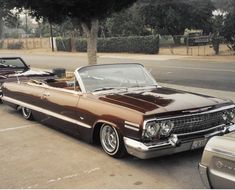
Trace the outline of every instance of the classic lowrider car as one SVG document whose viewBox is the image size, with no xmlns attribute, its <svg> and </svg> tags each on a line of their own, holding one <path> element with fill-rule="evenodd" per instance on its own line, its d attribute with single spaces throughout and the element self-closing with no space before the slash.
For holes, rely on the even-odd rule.
<svg viewBox="0 0 235 190">
<path fill-rule="evenodd" d="M 77 136 L 89 142 L 100 142 L 104 151 L 109 155 L 115 157 L 123 157 L 126 152 L 139 158 L 144 159 L 186 151 L 200 148 L 205 146 L 209 138 L 216 135 L 222 135 L 235 130 L 235 126 L 232 122 L 235 111 L 235 106 L 233 102 L 208 96 L 167 88 L 161 87 L 145 69 L 141 64 L 110 64 L 87 66 L 80 68 L 75 71 L 75 77 L 71 80 L 56 80 L 36 81 L 4 83 L 3 88 L 3 101 L 7 104 L 15 108 L 21 109 L 23 114 L 24 118 L 29 119 L 33 118 L 49 125 L 66 130 L 72 134 Z"/>
<path fill-rule="evenodd" d="M 199 169 L 202 180 L 207 188 L 226 189 L 234 189 L 235 187 L 235 133 L 231 133 L 223 136 L 217 136 L 210 139 L 205 148 L 201 162 L 199 165 Z"/>
<path fill-rule="evenodd" d="M 1 87 L 4 82 L 9 81 L 26 80 L 34 78 L 35 79 L 44 79 L 53 78 L 56 76 L 52 73 L 43 71 L 35 71 L 31 70 L 29 66 L 24 62 L 22 58 L 18 57 L 0 57 L 0 98 L 2 94 Z"/>
</svg>

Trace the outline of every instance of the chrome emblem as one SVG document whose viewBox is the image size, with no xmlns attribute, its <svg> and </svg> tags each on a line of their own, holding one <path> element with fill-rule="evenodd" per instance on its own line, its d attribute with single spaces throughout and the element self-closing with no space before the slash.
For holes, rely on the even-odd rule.
<svg viewBox="0 0 235 190">
<path fill-rule="evenodd" d="M 221 168 L 226 169 L 231 171 L 235 171 L 235 167 L 234 167 L 230 165 L 229 164 L 228 162 L 227 164 L 222 162 L 223 161 L 217 161 L 216 164 L 215 164 L 218 169 L 223 169 Z"/>
<path fill-rule="evenodd" d="M 220 169 L 223 168 L 224 165 L 223 164 L 221 161 L 217 161 L 216 163 L 216 167 Z"/>
</svg>

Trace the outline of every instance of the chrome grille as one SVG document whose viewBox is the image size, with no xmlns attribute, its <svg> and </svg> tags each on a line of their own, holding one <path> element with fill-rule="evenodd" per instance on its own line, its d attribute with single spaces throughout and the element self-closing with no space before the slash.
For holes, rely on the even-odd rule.
<svg viewBox="0 0 235 190">
<path fill-rule="evenodd" d="M 224 122 L 222 118 L 222 116 L 223 112 L 221 110 L 220 112 L 210 113 L 205 114 L 201 115 L 188 116 L 181 118 L 176 118 L 173 120 L 174 124 L 174 127 L 172 131 L 173 134 L 178 134 L 194 132 L 212 128 L 213 127 L 223 124 Z"/>
</svg>

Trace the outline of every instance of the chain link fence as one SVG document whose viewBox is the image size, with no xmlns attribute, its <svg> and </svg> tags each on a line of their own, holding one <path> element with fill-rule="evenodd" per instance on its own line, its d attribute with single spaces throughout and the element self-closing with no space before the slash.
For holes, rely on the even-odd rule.
<svg viewBox="0 0 235 190">
<path fill-rule="evenodd" d="M 161 36 L 160 39 L 160 54 L 167 55 L 180 55 L 201 56 L 208 56 L 215 55 L 215 46 L 219 45 L 219 55 L 234 55 L 235 52 L 230 49 L 223 38 L 220 38 L 220 40 L 219 44 L 214 44 L 213 38 L 214 37 L 210 35 L 206 36 L 192 36 L 186 35 L 188 36 L 182 35 L 179 35 L 175 36 Z"/>
</svg>

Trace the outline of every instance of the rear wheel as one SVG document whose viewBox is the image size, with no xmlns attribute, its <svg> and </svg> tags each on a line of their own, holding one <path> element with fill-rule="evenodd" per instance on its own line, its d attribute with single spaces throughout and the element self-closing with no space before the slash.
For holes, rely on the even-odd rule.
<svg viewBox="0 0 235 190">
<path fill-rule="evenodd" d="M 125 156 L 126 152 L 126 150 L 124 144 L 123 137 L 115 128 L 110 125 L 105 124 L 101 127 L 100 132 L 100 140 L 103 150 L 110 156 L 117 158 L 121 158 Z"/>
<path fill-rule="evenodd" d="M 23 117 L 27 120 L 33 120 L 32 110 L 31 110 L 28 108 L 22 107 L 22 113 Z"/>
</svg>

